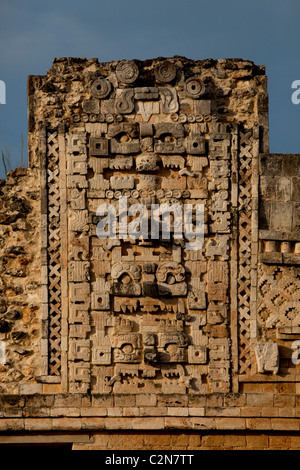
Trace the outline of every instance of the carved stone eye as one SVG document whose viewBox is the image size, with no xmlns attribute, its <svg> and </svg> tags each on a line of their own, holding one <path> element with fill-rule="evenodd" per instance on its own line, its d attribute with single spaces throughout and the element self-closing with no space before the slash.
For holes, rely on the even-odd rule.
<svg viewBox="0 0 300 470">
<path fill-rule="evenodd" d="M 199 98 L 205 91 L 205 86 L 201 80 L 197 78 L 193 77 L 192 77 L 185 81 L 185 91 L 188 97 L 195 99 Z"/>
<path fill-rule="evenodd" d="M 91 83 L 90 89 L 92 96 L 96 98 L 103 99 L 107 97 L 110 94 L 112 86 L 110 82 L 108 80 L 104 79 L 98 78 Z"/>
</svg>

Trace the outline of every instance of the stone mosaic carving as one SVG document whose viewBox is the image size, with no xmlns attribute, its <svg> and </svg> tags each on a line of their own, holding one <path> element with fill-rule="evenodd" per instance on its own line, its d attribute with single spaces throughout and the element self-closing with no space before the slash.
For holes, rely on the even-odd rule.
<svg viewBox="0 0 300 470">
<path fill-rule="evenodd" d="M 257 309 L 259 326 L 265 326 L 269 329 L 274 327 L 278 328 L 285 327 L 298 327 L 300 320 L 300 305 L 299 301 L 300 295 L 300 271 L 298 267 L 282 266 L 267 266 L 262 265 L 259 270 L 258 283 L 258 307 Z"/>
<path fill-rule="evenodd" d="M 61 315 L 63 328 L 56 330 L 50 323 L 49 336 L 53 359 L 61 347 L 63 365 L 49 374 L 60 374 L 65 391 L 100 393 L 194 393 L 228 392 L 233 388 L 229 371 L 242 375 L 251 372 L 253 328 L 253 289 L 256 285 L 250 274 L 257 244 L 256 208 L 251 205 L 256 189 L 257 133 L 245 124 L 254 105 L 253 95 L 247 97 L 248 108 L 240 109 L 234 73 L 221 62 L 213 65 L 173 58 L 148 62 L 128 61 L 106 64 L 84 62 L 81 76 L 70 64 L 58 61 L 53 66 L 53 75 L 68 71 L 77 83 L 64 93 L 64 106 L 59 110 L 54 107 L 44 124 L 48 136 L 56 135 L 57 188 L 59 192 L 61 219 L 57 214 L 57 247 L 61 273 L 49 257 L 55 247 L 47 246 L 48 274 L 61 283 Z M 204 206 L 204 243 L 196 250 L 187 249 L 188 237 L 180 232 L 179 215 L 188 203 L 194 211 L 199 204 Z M 158 229 L 157 237 L 151 237 L 150 222 L 154 205 L 175 206 L 171 219 L 170 234 Z M 105 216 L 97 211 L 100 204 L 110 208 L 112 236 L 100 239 L 97 231 Z M 229 98 L 221 95 L 222 84 L 216 70 L 222 67 L 226 69 Z M 127 207 L 143 208 L 143 213 L 131 212 L 127 218 L 120 203 L 126 197 Z M 57 201 L 47 199 L 48 211 L 55 214 Z M 260 370 L 270 370 L 259 349 Z M 51 297 L 48 301 L 48 318 L 56 316 L 52 312 L 54 301 Z M 263 86 L 263 71 L 252 68 Z M 47 155 L 51 155 L 53 143 L 47 140 Z M 52 190 L 50 179 L 46 185 L 47 198 Z M 148 229 L 148 237 L 141 230 L 143 222 Z M 142 216 L 137 223 L 137 213 L 146 215 L 146 225 Z M 132 227 L 141 233 L 132 237 Z M 57 333 L 57 345 L 51 339 Z"/>
</svg>

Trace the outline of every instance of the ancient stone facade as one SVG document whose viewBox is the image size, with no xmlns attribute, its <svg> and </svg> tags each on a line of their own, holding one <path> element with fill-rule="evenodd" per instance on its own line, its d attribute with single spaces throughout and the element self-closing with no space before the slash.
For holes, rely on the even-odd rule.
<svg viewBox="0 0 300 470">
<path fill-rule="evenodd" d="M 185 448 L 190 448 L 196 431 L 230 431 L 221 446 L 225 448 L 231 431 L 250 432 L 256 430 L 299 431 L 297 400 L 298 385 L 297 342 L 300 337 L 299 308 L 300 212 L 299 155 L 269 155 L 267 78 L 263 67 L 244 60 L 191 60 L 175 57 L 167 59 L 100 63 L 95 59 L 56 59 L 46 76 L 28 77 L 29 169 L 12 171 L 1 185 L 1 273 L 0 370 L 2 430 L 82 432 L 82 447 L 87 446 L 84 431 L 94 432 L 96 449 L 99 430 L 159 430 L 173 442 L 167 428 L 186 432 Z M 205 238 L 198 244 L 195 210 L 202 208 L 200 224 Z M 205 435 L 195 448 L 211 439 Z M 267 437 L 264 447 L 269 447 L 271 437 Z M 187 217 L 190 230 L 184 230 Z M 164 232 L 167 220 L 170 231 Z M 243 433 L 244 448 L 248 441 Z"/>
</svg>

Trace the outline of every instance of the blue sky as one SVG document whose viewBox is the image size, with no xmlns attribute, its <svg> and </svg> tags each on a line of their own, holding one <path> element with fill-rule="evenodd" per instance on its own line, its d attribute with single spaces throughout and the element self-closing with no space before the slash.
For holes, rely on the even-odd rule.
<svg viewBox="0 0 300 470">
<path fill-rule="evenodd" d="M 300 105 L 293 105 L 291 99 L 292 92 L 291 85 L 294 80 L 300 80 L 300 0 L 150 0 L 87 0 L 83 1 L 69 0 L 0 0 L 0 79 L 6 82 L 6 105 L 0 104 L 0 150 L 6 147 L 10 149 L 12 169 L 20 164 L 21 154 L 21 134 L 25 141 L 24 158 L 27 162 L 27 99 L 26 92 L 28 75 L 44 75 L 55 57 L 98 57 L 99 61 L 108 61 L 122 59 L 148 59 L 161 56 L 166 57 L 181 55 L 191 59 L 220 58 L 239 58 L 252 60 L 258 65 L 265 64 L 268 77 L 270 132 L 270 152 L 300 153 Z M 0 160 L 0 178 L 5 176 Z"/>
</svg>

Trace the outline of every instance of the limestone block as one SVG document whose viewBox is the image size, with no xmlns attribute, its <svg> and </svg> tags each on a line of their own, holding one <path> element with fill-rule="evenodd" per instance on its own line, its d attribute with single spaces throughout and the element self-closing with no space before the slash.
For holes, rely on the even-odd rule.
<svg viewBox="0 0 300 470">
<path fill-rule="evenodd" d="M 223 160 L 211 160 L 210 163 L 210 168 L 211 174 L 213 179 L 220 178 L 225 178 L 229 176 L 230 172 L 229 167 L 227 161 Z"/>
<path fill-rule="evenodd" d="M 227 159 L 230 157 L 230 152 L 229 154 L 230 148 L 230 141 L 226 139 L 220 141 L 216 139 L 211 139 L 209 143 L 209 150 L 210 156 L 212 159 L 216 159 L 220 157 Z"/>
<path fill-rule="evenodd" d="M 113 286 L 113 291 L 114 295 L 129 296 L 140 296 L 142 291 L 141 286 L 138 281 L 140 280 L 141 276 L 141 270 L 139 266 L 133 263 L 115 263 L 112 268 L 111 274 L 114 281 Z"/>
<path fill-rule="evenodd" d="M 113 361 L 120 363 L 131 363 L 140 362 L 141 358 L 141 342 L 142 338 L 140 334 L 134 333 L 128 333 L 124 334 L 116 334 L 112 335 L 111 339 L 113 351 Z"/>
<path fill-rule="evenodd" d="M 208 281 L 211 282 L 221 282 L 225 284 L 226 286 L 228 283 L 228 263 L 225 261 L 208 261 L 207 269 L 208 275 Z"/>
<path fill-rule="evenodd" d="M 108 165 L 110 169 L 119 170 L 126 170 L 132 168 L 133 164 L 133 157 L 129 156 L 124 156 L 120 157 L 116 156 L 115 158 L 109 160 L 109 164 Z"/>
<path fill-rule="evenodd" d="M 69 228 L 71 231 L 78 232 L 83 232 L 88 231 L 89 227 L 88 212 L 87 210 L 73 210 L 69 209 L 68 213 L 69 223 Z"/>
<path fill-rule="evenodd" d="M 71 154 L 75 152 L 79 152 L 80 153 L 85 154 L 86 150 L 86 133 L 84 132 L 79 132 L 77 133 L 70 133 L 66 135 L 67 141 L 67 151 Z"/>
<path fill-rule="evenodd" d="M 144 123 L 140 123 L 140 137 L 152 137 L 154 133 L 154 129 L 152 124 Z"/>
<path fill-rule="evenodd" d="M 120 89 L 116 92 L 120 91 L 117 98 L 116 97 L 115 106 L 116 112 L 122 114 L 120 115 L 127 114 L 131 114 L 134 110 L 135 106 L 134 97 L 134 90 L 129 88 L 128 89 L 122 90 Z"/>
<path fill-rule="evenodd" d="M 86 394 L 88 392 L 90 383 L 71 381 L 70 380 L 69 389 L 70 393 Z"/>
<path fill-rule="evenodd" d="M 89 245 L 90 241 L 88 236 L 87 236 L 85 232 L 84 233 L 70 237 L 69 248 L 69 258 L 72 260 L 80 261 L 88 260 L 89 258 Z"/>
<path fill-rule="evenodd" d="M 137 299 L 133 298 L 123 298 L 114 297 L 114 311 L 118 312 L 122 312 L 124 313 L 129 312 L 131 313 L 137 310 L 139 306 L 139 302 Z"/>
<path fill-rule="evenodd" d="M 204 291 L 200 291 L 192 289 L 194 290 L 190 292 L 189 292 L 187 297 L 188 301 L 188 308 L 192 310 L 198 310 L 205 309 L 206 307 L 206 295 Z"/>
<path fill-rule="evenodd" d="M 90 142 L 89 155 L 92 156 L 98 156 L 96 157 L 108 156 L 109 152 L 108 139 L 104 137 L 92 137 L 90 138 Z"/>
<path fill-rule="evenodd" d="M 90 287 L 89 283 L 85 282 L 75 283 L 70 282 L 69 286 L 70 288 L 70 298 L 71 302 L 86 302 L 88 299 L 90 292 Z"/>
<path fill-rule="evenodd" d="M 91 295 L 91 308 L 94 310 L 110 310 L 110 296 L 108 292 L 92 292 Z"/>
<path fill-rule="evenodd" d="M 70 261 L 69 264 L 69 280 L 72 282 L 78 282 L 87 281 L 90 279 L 89 266 L 90 266 L 88 261 Z"/>
<path fill-rule="evenodd" d="M 106 180 L 102 174 L 96 174 L 91 178 L 89 180 L 89 188 L 91 189 L 102 190 L 106 190 L 110 188 L 110 185 L 108 180 Z"/>
<path fill-rule="evenodd" d="M 192 156 L 188 156 L 187 161 L 188 165 L 191 167 L 192 171 L 197 172 L 202 172 L 203 170 L 203 168 L 207 167 L 209 163 L 207 157 Z"/>
<path fill-rule="evenodd" d="M 101 78 L 97 78 L 91 82 L 90 85 L 90 89 L 91 95 L 95 98 L 103 99 L 108 97 L 111 91 L 112 86 L 109 80 L 108 80 Z"/>
<path fill-rule="evenodd" d="M 89 303 L 80 303 L 76 304 L 74 303 L 70 303 L 70 311 L 69 322 L 72 323 L 80 323 L 85 325 L 89 325 L 90 323 L 89 307 Z"/>
<path fill-rule="evenodd" d="M 108 131 L 108 136 L 111 138 L 110 143 L 110 149 L 111 153 L 127 154 L 138 153 L 140 150 L 140 144 L 137 138 L 139 134 L 138 127 L 136 124 L 124 123 L 110 125 Z"/>
<path fill-rule="evenodd" d="M 70 379 L 73 381 L 90 382 L 90 364 L 86 362 L 80 361 L 78 362 L 71 362 L 69 363 L 70 371 Z"/>
<path fill-rule="evenodd" d="M 99 365 L 110 365 L 112 360 L 111 350 L 111 346 L 94 346 L 92 350 L 92 364 Z"/>
<path fill-rule="evenodd" d="M 276 202 L 271 203 L 270 226 L 271 230 L 278 230 L 283 232 L 287 231 L 291 231 L 292 225 L 293 206 L 292 202 Z"/>
<path fill-rule="evenodd" d="M 227 306 L 225 305 L 220 304 L 210 303 L 207 310 L 207 322 L 210 324 L 220 324 L 226 322 L 227 318 Z"/>
<path fill-rule="evenodd" d="M 77 210 L 82 210 L 86 208 L 86 192 L 84 189 L 80 190 L 77 188 L 73 188 L 69 190 L 69 198 L 71 206 L 72 209 Z"/>
<path fill-rule="evenodd" d="M 70 338 L 80 338 L 85 339 L 87 338 L 87 334 L 91 331 L 91 329 L 90 325 L 89 325 L 74 324 L 70 325 L 70 334 L 69 332 Z"/>
<path fill-rule="evenodd" d="M 188 347 L 188 362 L 191 364 L 206 364 L 207 362 L 207 348 L 202 346 L 198 346 L 190 345 Z"/>
<path fill-rule="evenodd" d="M 137 171 L 142 171 L 140 172 L 147 171 L 154 171 L 160 168 L 157 165 L 157 156 L 155 155 L 141 155 L 136 158 L 136 167 Z"/>
<path fill-rule="evenodd" d="M 227 294 L 227 285 L 225 285 L 221 283 L 208 282 L 207 285 L 207 289 L 208 301 L 225 301 L 225 303 L 228 299 Z"/>
<path fill-rule="evenodd" d="M 206 100 L 202 99 L 193 102 L 193 110 L 196 115 L 210 115 L 211 113 L 211 100 Z"/>
<path fill-rule="evenodd" d="M 125 175 L 124 176 L 116 177 L 114 176 L 110 178 L 110 188 L 113 189 L 133 189 L 134 187 L 134 179 L 133 175 L 128 175 L 130 176 Z"/>
<path fill-rule="evenodd" d="M 185 81 L 184 86 L 185 92 L 187 96 L 194 99 L 198 99 L 205 91 L 205 86 L 204 84 L 198 77 L 194 76 L 195 77 L 191 77 Z"/>
<path fill-rule="evenodd" d="M 94 172 L 96 174 L 103 173 L 105 169 L 109 168 L 110 166 L 110 159 L 105 157 L 100 158 L 97 156 L 90 156 L 88 164 L 89 168 L 91 168 Z"/>
<path fill-rule="evenodd" d="M 82 104 L 83 112 L 89 114 L 99 114 L 100 112 L 100 108 L 99 101 L 98 101 L 91 99 L 86 99 L 88 100 L 84 100 Z"/>
<path fill-rule="evenodd" d="M 88 182 L 87 178 L 83 175 L 67 175 L 67 187 L 70 188 L 88 188 Z"/>
<path fill-rule="evenodd" d="M 158 177 L 155 175 L 149 175 L 139 174 L 138 177 L 138 182 L 136 185 L 136 189 L 139 190 L 144 189 L 148 189 L 155 190 L 157 187 L 158 181 Z"/>
<path fill-rule="evenodd" d="M 169 87 L 159 87 L 159 91 L 161 100 L 161 109 L 162 113 L 169 114 L 175 113 L 178 111 L 179 107 L 178 98 L 177 93 L 175 88 Z"/>
<path fill-rule="evenodd" d="M 24 383 L 19 385 L 19 394 L 22 395 L 30 395 L 41 394 L 42 392 L 42 384 L 34 383 L 27 383 L 29 384 Z"/>
<path fill-rule="evenodd" d="M 116 71 L 116 75 L 119 81 L 126 84 L 131 84 L 135 82 L 139 75 L 139 70 L 138 66 L 135 62 L 135 61 L 122 60 L 117 64 Z"/>
<path fill-rule="evenodd" d="M 171 177 L 162 181 L 162 189 L 176 189 L 185 190 L 187 186 L 186 180 L 186 176 L 180 176 L 178 177 Z"/>
<path fill-rule="evenodd" d="M 76 360 L 89 361 L 90 357 L 90 340 L 84 339 L 75 339 L 71 338 L 69 342 L 69 359 L 73 361 L 74 360 Z"/>
<path fill-rule="evenodd" d="M 257 343 L 254 348 L 257 362 L 257 369 L 259 373 L 273 372 L 273 374 L 277 374 L 279 370 L 279 366 L 280 360 L 279 355 L 279 351 L 277 343 L 269 342 L 267 343 Z"/>
<path fill-rule="evenodd" d="M 209 243 L 206 248 L 206 255 L 213 258 L 216 256 L 220 256 L 227 260 L 228 256 L 228 252 L 229 250 L 228 248 L 229 236 L 227 235 L 221 235 L 217 234 L 214 238 L 210 239 Z"/>
<path fill-rule="evenodd" d="M 226 360 L 226 361 L 230 359 L 229 341 L 225 338 L 210 338 L 209 341 L 209 353 L 210 359 L 215 360 Z"/>
<path fill-rule="evenodd" d="M 160 123 L 155 125 L 155 141 L 154 150 L 156 153 L 167 154 L 173 154 L 182 153 L 185 151 L 184 132 L 184 128 L 182 124 L 170 123 Z"/>
<path fill-rule="evenodd" d="M 228 209 L 228 200 L 227 202 L 228 196 L 228 191 L 222 190 L 221 190 L 217 192 L 217 193 L 213 195 L 212 199 L 212 203 L 211 207 L 212 211 L 214 211 L 219 212 L 217 211 L 226 212 Z"/>
<path fill-rule="evenodd" d="M 185 270 L 183 266 L 177 263 L 173 262 L 164 263 L 159 266 L 156 272 L 156 276 L 158 284 L 158 291 L 159 295 L 164 295 L 181 296 L 186 295 L 187 291 L 187 286 L 184 281 L 185 277 Z"/>
<path fill-rule="evenodd" d="M 160 157 L 164 168 L 174 168 L 183 169 L 185 166 L 185 160 L 182 156 L 174 155 L 161 155 L 161 157 Z"/>
<path fill-rule="evenodd" d="M 137 101 L 135 104 L 135 109 L 137 113 L 138 114 L 142 116 L 143 120 L 147 123 L 150 119 L 152 115 L 158 115 L 160 110 L 159 103 L 159 102 L 152 101 L 154 102 Z"/>
<path fill-rule="evenodd" d="M 96 282 L 92 287 L 93 291 L 91 295 L 91 306 L 93 310 L 109 310 L 110 308 L 110 298 L 109 294 L 110 290 L 110 283 L 106 282 L 104 278 L 98 278 Z"/>
<path fill-rule="evenodd" d="M 185 262 L 185 267 L 187 272 L 191 274 L 192 276 L 196 278 L 199 276 L 199 279 L 201 275 L 207 271 L 207 264 L 205 261 L 195 260 L 189 260 Z"/>
<path fill-rule="evenodd" d="M 224 212 L 214 212 L 211 217 L 213 221 L 211 225 L 211 230 L 214 234 L 215 232 L 219 233 L 225 233 L 229 232 L 230 218 L 231 218 L 230 213 Z"/>
<path fill-rule="evenodd" d="M 80 155 L 67 155 L 67 168 L 66 173 L 71 175 L 75 174 L 79 174 L 84 175 L 87 173 L 87 160 L 86 155 L 78 154 Z"/>
<path fill-rule="evenodd" d="M 187 137 L 186 140 L 186 149 L 188 154 L 194 155 L 198 155 L 205 154 L 206 150 L 205 145 L 205 139 L 203 136 L 195 135 L 192 134 L 191 137 Z"/>
</svg>

